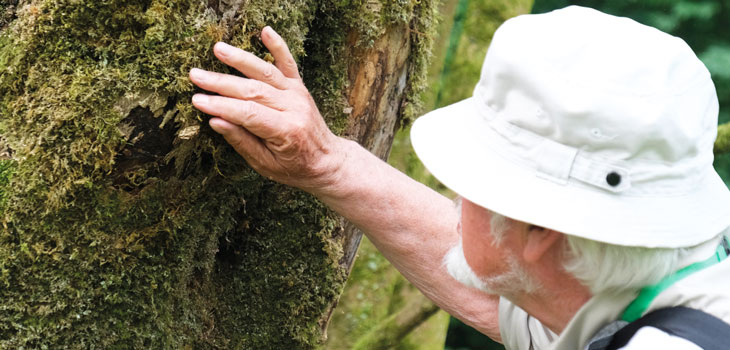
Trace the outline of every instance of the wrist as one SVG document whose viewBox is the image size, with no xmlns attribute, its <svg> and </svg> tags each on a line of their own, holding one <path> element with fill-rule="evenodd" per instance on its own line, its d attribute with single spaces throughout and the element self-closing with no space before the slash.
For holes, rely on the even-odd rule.
<svg viewBox="0 0 730 350">
<path fill-rule="evenodd" d="M 356 157 L 359 151 L 365 151 L 358 143 L 341 137 L 333 136 L 333 140 L 330 144 L 330 149 L 326 152 L 327 156 L 322 158 L 316 177 L 312 182 L 312 186 L 303 189 L 322 199 L 327 198 L 338 198 L 346 196 L 347 188 L 347 184 L 353 182 L 348 180 L 349 175 L 352 171 L 353 158 Z"/>
</svg>

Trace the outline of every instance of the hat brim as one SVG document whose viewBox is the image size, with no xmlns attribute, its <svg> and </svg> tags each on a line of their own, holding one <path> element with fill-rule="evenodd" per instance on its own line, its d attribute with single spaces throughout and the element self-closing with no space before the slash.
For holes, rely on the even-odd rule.
<svg viewBox="0 0 730 350">
<path fill-rule="evenodd" d="M 474 99 L 470 98 L 431 112 L 415 121 L 411 131 L 411 141 L 416 153 L 429 171 L 446 186 L 473 203 L 514 219 L 552 229 L 563 233 L 612 244 L 630 246 L 674 248 L 694 246 L 713 238 L 730 225 L 730 191 L 712 168 L 694 188 L 681 195 L 631 196 L 593 188 L 576 180 L 561 184 L 537 176 L 533 169 L 503 157 L 487 140 L 499 136 L 488 124 L 478 110 Z"/>
</svg>

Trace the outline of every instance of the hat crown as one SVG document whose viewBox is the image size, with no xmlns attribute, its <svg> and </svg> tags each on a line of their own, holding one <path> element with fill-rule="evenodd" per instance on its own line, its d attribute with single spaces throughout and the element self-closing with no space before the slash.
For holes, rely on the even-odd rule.
<svg viewBox="0 0 730 350">
<path fill-rule="evenodd" d="M 712 147 L 716 134 L 718 103 L 716 93 L 709 72 L 683 40 L 625 18 L 616 17 L 583 7 L 573 6 L 545 14 L 520 16 L 507 21 L 496 32 L 484 63 L 481 79 L 473 95 L 491 111 L 492 115 L 524 130 L 597 156 L 623 162 L 695 163 L 691 167 L 712 166 Z"/>
<path fill-rule="evenodd" d="M 432 174 L 453 191 L 481 206 L 515 219 L 595 241 L 630 246 L 675 248 L 692 246 L 710 240 L 730 225 L 730 192 L 712 167 L 712 148 L 717 130 L 718 100 L 708 71 L 683 41 L 641 24 L 582 7 L 570 7 L 546 14 L 521 16 L 508 21 L 496 32 L 484 63 L 481 80 L 475 89 L 473 97 L 429 113 L 416 121 L 411 130 L 411 141 L 415 151 Z"/>
</svg>

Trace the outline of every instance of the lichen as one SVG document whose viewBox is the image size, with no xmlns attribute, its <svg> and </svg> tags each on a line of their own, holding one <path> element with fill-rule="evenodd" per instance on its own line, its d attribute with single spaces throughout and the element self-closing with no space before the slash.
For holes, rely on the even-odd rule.
<svg viewBox="0 0 730 350">
<path fill-rule="evenodd" d="M 319 320 L 341 291 L 347 272 L 338 263 L 341 253 L 338 218 L 309 195 L 272 183 L 253 172 L 231 148 L 205 125 L 206 118 L 188 103 L 196 90 L 186 77 L 192 66 L 235 74 L 212 57 L 211 46 L 221 39 L 264 56 L 258 33 L 265 24 L 275 27 L 284 37 L 301 63 L 305 78 L 330 126 L 339 133 L 346 124 L 344 89 L 347 83 L 347 65 L 358 58 L 342 57 L 347 34 L 357 30 L 359 38 L 377 38 L 392 21 L 407 21 L 425 27 L 434 1 L 398 1 L 406 6 L 364 11 L 373 1 L 258 0 L 240 1 L 107 0 L 103 1 L 37 0 L 20 2 L 0 36 L 0 134 L 14 153 L 13 159 L 0 161 L 0 348 L 141 349 L 309 349 L 320 345 L 324 337 Z M 413 62 L 422 63 L 428 46 L 420 36 Z M 416 96 L 422 67 L 412 67 L 412 92 Z"/>
</svg>

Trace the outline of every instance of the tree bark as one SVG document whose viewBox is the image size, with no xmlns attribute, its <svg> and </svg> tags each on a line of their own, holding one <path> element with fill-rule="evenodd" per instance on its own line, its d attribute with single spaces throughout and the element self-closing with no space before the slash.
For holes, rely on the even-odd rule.
<svg viewBox="0 0 730 350">
<path fill-rule="evenodd" d="M 207 117 L 194 110 L 189 102 L 195 89 L 185 76 L 191 67 L 231 72 L 212 57 L 211 46 L 220 39 L 265 56 L 257 34 L 264 25 L 271 25 L 284 36 L 300 62 L 303 75 L 330 127 L 337 133 L 357 140 L 383 159 L 388 153 L 394 130 L 414 113 L 423 84 L 436 1 L 168 0 L 24 0 L 0 2 L 0 235 L 0 348 L 225 349 L 310 349 L 322 344 L 328 322 L 354 258 L 361 235 L 309 195 L 265 180 L 252 171 L 230 147 L 206 126 Z"/>
</svg>

